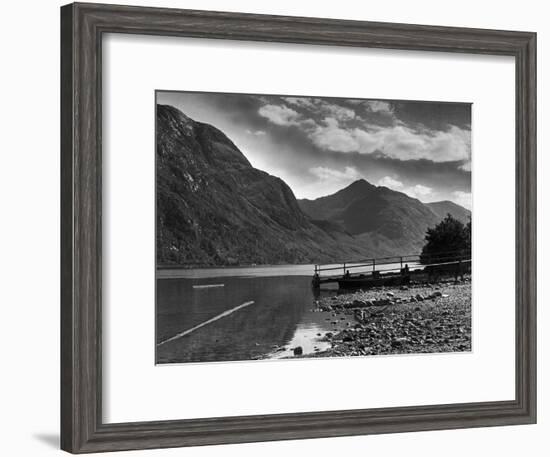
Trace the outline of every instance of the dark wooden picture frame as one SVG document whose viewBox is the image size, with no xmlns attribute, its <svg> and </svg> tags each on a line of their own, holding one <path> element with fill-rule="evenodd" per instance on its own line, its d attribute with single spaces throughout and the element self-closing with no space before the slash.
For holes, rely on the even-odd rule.
<svg viewBox="0 0 550 457">
<path fill-rule="evenodd" d="M 76 453 L 276 440 L 536 423 L 536 37 L 534 33 L 275 16 L 91 4 L 71 4 L 61 8 L 61 448 Z M 515 400 L 426 406 L 384 408 L 130 423 L 102 423 L 102 317 L 101 312 L 102 206 L 101 87 L 102 73 L 101 46 L 104 33 L 156 35 L 415 50 L 514 56 L 516 72 L 516 356 Z"/>
</svg>

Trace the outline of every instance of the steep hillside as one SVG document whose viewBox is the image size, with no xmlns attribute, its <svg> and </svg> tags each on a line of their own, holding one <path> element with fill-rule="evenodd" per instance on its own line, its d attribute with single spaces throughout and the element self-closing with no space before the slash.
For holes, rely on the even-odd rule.
<svg viewBox="0 0 550 457">
<path fill-rule="evenodd" d="M 157 264 L 182 266 L 264 264 L 324 262 L 370 255 L 366 246 L 358 246 L 356 240 L 348 234 L 330 230 L 322 221 L 316 224 L 302 212 L 290 188 L 280 179 L 254 168 L 229 138 L 213 126 L 194 121 L 175 108 L 164 105 L 157 105 L 157 161 L 156 165 L 157 193 Z"/>
<path fill-rule="evenodd" d="M 292 191 L 281 179 L 253 167 L 232 141 L 222 132 L 213 126 L 192 120 L 176 108 L 166 105 L 157 105 L 156 199 L 157 203 L 157 265 L 176 265 L 185 267 L 225 265 L 324 263 L 420 252 L 426 229 L 443 218 L 438 213 L 451 205 L 436 205 L 432 208 L 404 194 L 360 180 L 333 195 L 313 200 L 297 201 Z"/>
</svg>

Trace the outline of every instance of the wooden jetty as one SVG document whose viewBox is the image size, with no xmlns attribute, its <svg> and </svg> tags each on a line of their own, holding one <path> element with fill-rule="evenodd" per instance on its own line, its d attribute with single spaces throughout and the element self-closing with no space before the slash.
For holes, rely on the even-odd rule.
<svg viewBox="0 0 550 457">
<path fill-rule="evenodd" d="M 337 283 L 340 289 L 350 289 L 367 288 L 383 286 L 396 286 L 408 284 L 412 281 L 433 281 L 443 276 L 454 276 L 456 280 L 458 277 L 470 272 L 471 268 L 471 253 L 450 251 L 430 255 L 429 259 L 424 258 L 422 262 L 419 254 L 411 255 L 386 257 L 382 258 L 351 261 L 333 264 L 315 265 L 312 283 L 313 288 L 319 288 L 324 284 Z"/>
</svg>

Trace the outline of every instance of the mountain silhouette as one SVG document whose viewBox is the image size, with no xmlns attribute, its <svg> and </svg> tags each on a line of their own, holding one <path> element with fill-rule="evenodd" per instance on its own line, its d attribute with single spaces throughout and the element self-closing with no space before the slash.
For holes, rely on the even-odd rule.
<svg viewBox="0 0 550 457">
<path fill-rule="evenodd" d="M 425 204 L 402 193 L 359 180 L 332 195 L 313 200 L 297 200 L 289 186 L 281 179 L 253 167 L 239 149 L 222 131 L 211 125 L 193 120 L 172 106 L 158 104 L 157 109 L 156 190 L 157 220 L 157 265 L 187 267 L 268 264 L 324 263 L 393 255 L 415 254 L 421 250 L 426 229 L 441 220 L 445 211 L 464 216 L 470 214 L 467 210 L 450 202 Z"/>
</svg>

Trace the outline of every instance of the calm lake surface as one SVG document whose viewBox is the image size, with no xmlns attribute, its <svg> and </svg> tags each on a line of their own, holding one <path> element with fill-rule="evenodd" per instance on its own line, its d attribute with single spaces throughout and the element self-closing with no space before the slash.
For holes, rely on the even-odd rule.
<svg viewBox="0 0 550 457">
<path fill-rule="evenodd" d="M 334 317 L 328 319 L 327 314 L 316 311 L 314 292 L 310 286 L 314 269 L 313 265 L 291 265 L 289 266 L 163 270 L 157 270 L 157 363 L 169 363 L 248 360 L 293 356 L 293 348 L 301 346 L 305 355 L 327 349 L 331 344 L 319 340 L 326 332 L 335 330 Z M 337 294 L 336 287 L 316 292 L 316 294 Z"/>
<path fill-rule="evenodd" d="M 332 323 L 326 320 L 326 314 L 315 312 L 314 295 L 311 285 L 313 265 L 180 270 L 159 270 L 157 274 L 157 363 L 168 363 L 245 360 L 291 356 L 293 347 L 301 346 L 306 354 L 328 348 L 327 343 L 320 341 L 318 335 L 331 330 Z M 224 314 L 243 304 L 248 304 L 228 314 Z M 176 337 L 190 330 L 186 335 Z"/>
</svg>

